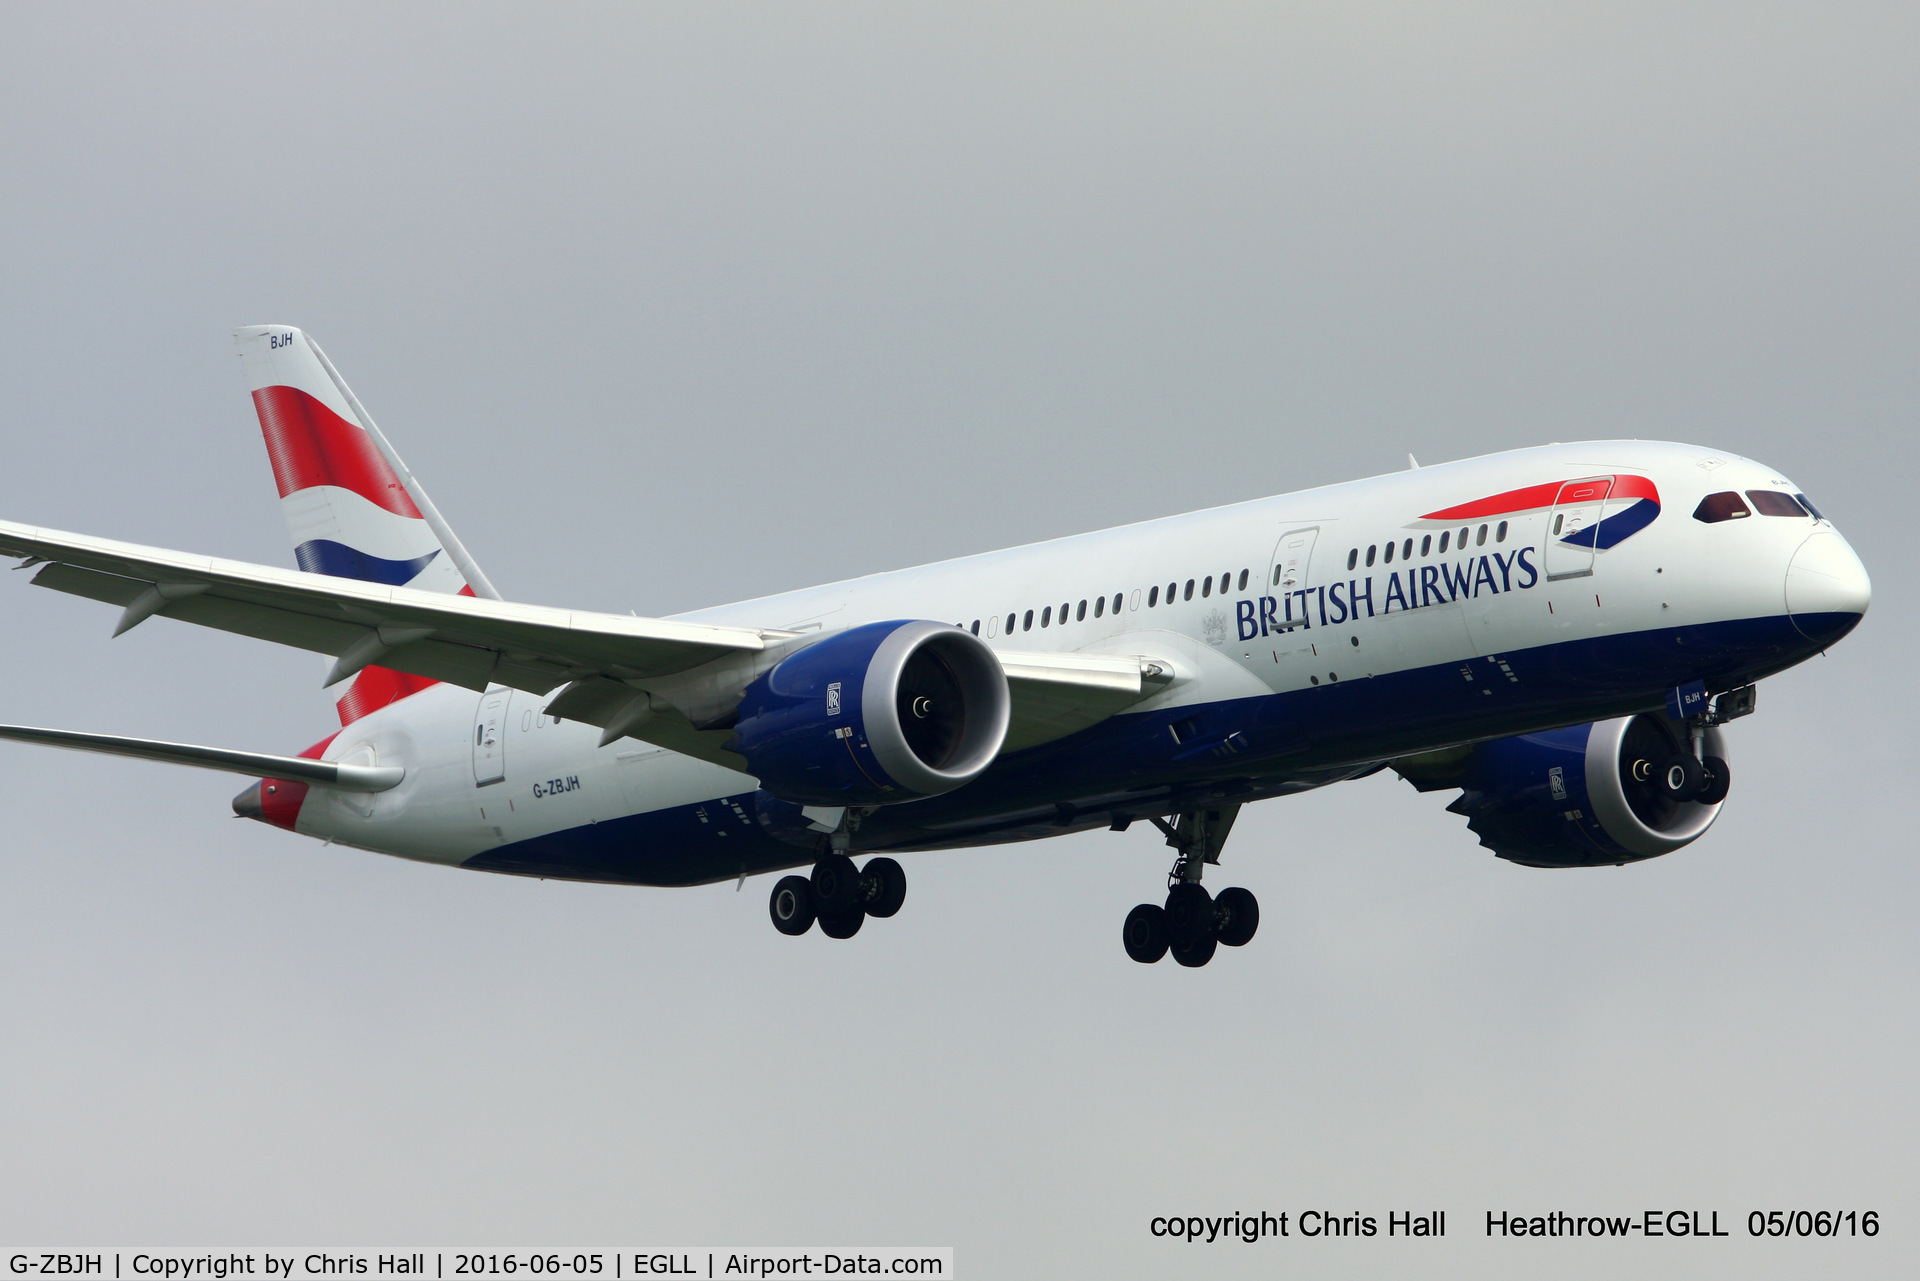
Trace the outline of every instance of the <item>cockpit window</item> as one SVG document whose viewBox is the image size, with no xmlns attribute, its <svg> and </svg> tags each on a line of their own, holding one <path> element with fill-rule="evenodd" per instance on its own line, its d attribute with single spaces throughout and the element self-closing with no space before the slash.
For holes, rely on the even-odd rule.
<svg viewBox="0 0 1920 1281">
<path fill-rule="evenodd" d="M 1727 491 L 1709 495 L 1703 499 L 1693 513 L 1695 519 L 1709 524 L 1733 519 L 1745 518 L 1753 514 L 1737 492 Z"/>
<path fill-rule="evenodd" d="M 1824 520 L 1825 518 L 1804 494 L 1795 494 L 1796 499 L 1816 520 Z"/>
<path fill-rule="evenodd" d="M 1806 518 L 1807 512 L 1789 495 L 1778 491 L 1766 490 L 1748 490 L 1747 495 L 1754 508 L 1762 515 Z"/>
</svg>

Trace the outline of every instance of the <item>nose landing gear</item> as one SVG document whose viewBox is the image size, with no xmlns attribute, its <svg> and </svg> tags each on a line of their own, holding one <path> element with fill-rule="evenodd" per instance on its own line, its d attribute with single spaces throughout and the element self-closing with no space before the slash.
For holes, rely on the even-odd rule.
<svg viewBox="0 0 1920 1281">
<path fill-rule="evenodd" d="M 1164 905 L 1140 904 L 1130 912 L 1123 927 L 1123 944 L 1130 959 L 1145 964 L 1155 963 L 1170 952 L 1178 965 L 1195 969 L 1209 963 L 1219 945 L 1241 947 L 1252 939 L 1260 923 L 1256 896 L 1242 887 L 1229 887 L 1214 897 L 1200 884 L 1205 865 L 1216 863 L 1239 806 L 1230 805 L 1211 809 L 1181 812 L 1170 823 L 1160 818 L 1150 819 L 1177 852 Z"/>
</svg>

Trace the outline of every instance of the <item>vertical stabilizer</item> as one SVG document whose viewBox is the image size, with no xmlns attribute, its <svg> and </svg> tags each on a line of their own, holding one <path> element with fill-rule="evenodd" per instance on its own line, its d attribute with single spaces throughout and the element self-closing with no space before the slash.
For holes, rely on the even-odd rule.
<svg viewBox="0 0 1920 1281">
<path fill-rule="evenodd" d="M 301 330 L 287 326 L 250 326 L 235 330 L 298 565 L 304 571 L 421 590 L 500 598 L 328 359 Z M 424 679 L 369 666 L 338 697 L 344 724 L 433 683 Z"/>
</svg>

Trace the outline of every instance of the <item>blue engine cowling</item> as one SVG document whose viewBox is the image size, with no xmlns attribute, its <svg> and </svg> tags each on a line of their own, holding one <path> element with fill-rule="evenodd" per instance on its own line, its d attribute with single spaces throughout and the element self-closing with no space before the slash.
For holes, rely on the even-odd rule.
<svg viewBox="0 0 1920 1281">
<path fill-rule="evenodd" d="M 1448 810 L 1465 816 L 1482 844 L 1509 861 L 1536 867 L 1568 867 L 1622 864 L 1665 855 L 1695 840 L 1712 825 L 1723 803 L 1674 802 L 1657 793 L 1653 777 L 1667 759 L 1684 748 L 1686 728 L 1663 716 L 1645 714 L 1480 743 L 1468 748 L 1395 762 L 1395 769 L 1424 791 L 1452 787 L 1464 789 Z M 1705 730 L 1704 752 L 1724 758 L 1725 749 L 1718 729 Z"/>
<path fill-rule="evenodd" d="M 976 637 L 951 625 L 926 621 L 893 621 L 862 625 L 831 635 L 785 658 L 746 687 L 729 749 L 743 756 L 765 790 L 784 801 L 819 806 L 867 806 L 902 802 L 951 791 L 976 778 L 996 758 L 1007 732 L 1012 706 L 1003 667 L 990 649 Z"/>
</svg>

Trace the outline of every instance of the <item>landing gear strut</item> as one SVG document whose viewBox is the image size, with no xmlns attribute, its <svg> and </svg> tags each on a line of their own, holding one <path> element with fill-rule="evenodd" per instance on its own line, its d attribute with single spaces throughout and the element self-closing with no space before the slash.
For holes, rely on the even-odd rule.
<svg viewBox="0 0 1920 1281">
<path fill-rule="evenodd" d="M 1238 947 L 1250 941 L 1258 929 L 1259 913 L 1256 897 L 1246 889 L 1232 886 L 1213 897 L 1201 883 L 1205 865 L 1216 864 L 1239 807 L 1235 804 L 1178 813 L 1171 822 L 1158 818 L 1150 819 L 1178 854 L 1168 877 L 1168 892 L 1164 905 L 1140 904 L 1130 912 L 1123 927 L 1123 943 L 1128 956 L 1139 963 L 1152 964 L 1171 952 L 1177 964 L 1193 969 L 1208 964 L 1219 945 Z"/>
<path fill-rule="evenodd" d="M 846 854 L 835 852 L 823 855 L 809 876 L 787 875 L 774 885 L 769 902 L 769 914 L 777 931 L 792 937 L 805 934 L 817 921 L 823 934 L 836 939 L 850 938 L 858 932 L 867 917 L 889 918 L 900 910 L 907 892 L 904 870 L 897 861 L 884 856 L 870 859 L 859 869 Z"/>
</svg>

